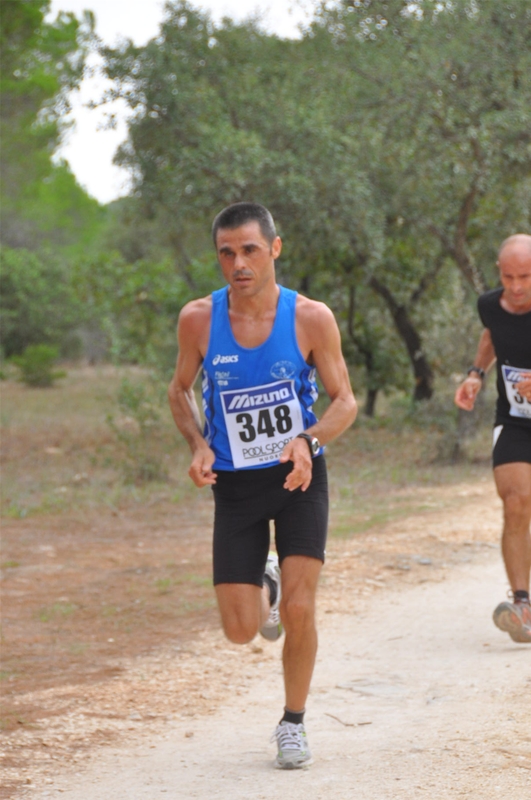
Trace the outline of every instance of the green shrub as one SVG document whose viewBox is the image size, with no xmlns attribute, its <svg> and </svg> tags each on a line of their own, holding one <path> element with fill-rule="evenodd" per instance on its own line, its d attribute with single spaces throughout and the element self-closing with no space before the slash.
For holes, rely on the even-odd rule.
<svg viewBox="0 0 531 800">
<path fill-rule="evenodd" d="M 20 380 L 30 387 L 51 387 L 56 380 L 66 375 L 65 371 L 55 370 L 53 368 L 58 356 L 58 348 L 44 344 L 37 345 L 29 345 L 21 356 L 15 356 L 10 360 L 20 368 Z"/>
<path fill-rule="evenodd" d="M 126 482 L 139 483 L 149 481 L 165 481 L 168 476 L 164 457 L 168 442 L 167 426 L 164 424 L 163 409 L 167 412 L 167 404 L 165 400 L 165 389 L 154 375 L 148 375 L 142 383 L 125 378 L 121 382 L 117 398 L 120 415 L 108 415 L 107 421 L 118 440 L 124 446 L 125 456 L 122 466 Z"/>
<path fill-rule="evenodd" d="M 22 355 L 29 346 L 45 344 L 61 348 L 69 335 L 78 328 L 83 319 L 83 306 L 76 298 L 72 277 L 66 264 L 51 253 L 33 253 L 23 249 L 15 250 L 4 246 L 0 252 L 0 336 L 6 358 Z"/>
</svg>

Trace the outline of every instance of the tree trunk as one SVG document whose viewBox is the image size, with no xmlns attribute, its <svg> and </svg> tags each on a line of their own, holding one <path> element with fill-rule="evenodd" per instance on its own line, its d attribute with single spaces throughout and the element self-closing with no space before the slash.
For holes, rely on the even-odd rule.
<svg viewBox="0 0 531 800">
<path fill-rule="evenodd" d="M 438 237 L 446 252 L 455 262 L 458 268 L 476 293 L 481 294 L 488 288 L 485 277 L 474 261 L 467 245 L 468 225 L 470 216 L 475 206 L 477 197 L 479 193 L 478 186 L 479 174 L 474 177 L 467 193 L 463 198 L 455 224 L 454 238 L 449 237 L 446 231 L 434 226 L 429 226 L 430 230 Z M 477 163 L 481 166 L 484 160 L 477 141 L 473 139 L 472 148 Z"/>
<path fill-rule="evenodd" d="M 349 288 L 349 305 L 347 323 L 348 334 L 350 338 L 359 351 L 363 358 L 367 374 L 367 396 L 364 408 L 364 414 L 369 417 L 374 417 L 376 402 L 378 392 L 378 388 L 371 388 L 371 383 L 374 384 L 374 355 L 372 351 L 356 334 L 354 330 L 355 298 L 355 288 L 352 284 Z"/>
<path fill-rule="evenodd" d="M 378 389 L 368 389 L 364 409 L 364 415 L 370 418 L 373 418 L 375 413 L 376 399 L 377 399 Z"/>
<path fill-rule="evenodd" d="M 299 291 L 303 294 L 309 296 L 310 294 L 310 278 L 309 274 L 305 274 L 300 278 Z"/>
<path fill-rule="evenodd" d="M 433 393 L 433 374 L 422 348 L 421 338 L 413 323 L 405 306 L 398 303 L 389 289 L 373 276 L 370 280 L 370 285 L 385 301 L 390 311 L 397 330 L 405 344 L 414 371 L 415 387 L 413 397 L 415 401 L 430 399 Z"/>
</svg>

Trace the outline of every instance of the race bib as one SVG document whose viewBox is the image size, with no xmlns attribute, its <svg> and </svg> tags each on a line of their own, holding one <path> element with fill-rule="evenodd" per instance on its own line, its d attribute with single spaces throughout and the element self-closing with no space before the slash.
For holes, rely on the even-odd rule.
<svg viewBox="0 0 531 800">
<path fill-rule="evenodd" d="M 524 375 L 531 373 L 531 369 L 517 368 L 502 364 L 501 368 L 504 381 L 506 394 L 510 407 L 510 415 L 514 417 L 525 418 L 531 419 L 531 401 L 521 396 L 518 390 L 518 383 L 522 380 Z"/>
<path fill-rule="evenodd" d="M 226 428 L 228 435 L 232 457 L 235 468 L 252 467 L 277 461 L 282 451 L 288 442 L 304 430 L 300 401 L 295 393 L 293 380 L 283 380 L 273 383 L 253 388 L 225 391 L 220 393 Z"/>
</svg>

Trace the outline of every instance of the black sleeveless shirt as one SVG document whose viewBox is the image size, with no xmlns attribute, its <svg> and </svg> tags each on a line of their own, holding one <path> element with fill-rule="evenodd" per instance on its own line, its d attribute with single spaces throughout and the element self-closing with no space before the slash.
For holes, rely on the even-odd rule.
<svg viewBox="0 0 531 800">
<path fill-rule="evenodd" d="M 495 424 L 511 424 L 531 428 L 531 401 L 524 399 L 518 392 L 517 385 L 523 373 L 531 373 L 531 311 L 524 314 L 514 314 L 503 309 L 500 303 L 503 287 L 485 293 L 478 298 L 478 310 L 482 323 L 490 332 L 497 360 L 497 385 L 498 395 Z"/>
</svg>

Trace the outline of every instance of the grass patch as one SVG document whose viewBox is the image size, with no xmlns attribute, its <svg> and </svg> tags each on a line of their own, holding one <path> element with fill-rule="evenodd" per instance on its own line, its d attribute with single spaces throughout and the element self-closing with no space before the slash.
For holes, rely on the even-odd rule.
<svg viewBox="0 0 531 800">
<path fill-rule="evenodd" d="M 102 611 L 102 612 L 103 617 L 110 617 L 114 616 L 119 613 L 120 613 L 121 609 L 116 606 L 112 605 L 105 605 Z"/>
<path fill-rule="evenodd" d="M 375 419 L 359 417 L 354 427 L 327 447 L 327 459 L 329 470 L 331 535 L 345 538 L 414 513 L 420 513 L 434 507 L 429 491 L 430 487 L 453 485 L 491 479 L 490 455 L 491 425 L 488 415 L 481 416 L 462 445 L 470 453 L 468 458 L 452 464 L 446 456 L 454 448 L 447 443 L 459 433 L 451 397 L 447 389 L 432 407 L 427 404 L 416 410 L 402 398 L 382 398 L 381 415 Z M 452 418 L 456 424 L 452 427 Z"/>
<path fill-rule="evenodd" d="M 64 383 L 52 392 L 38 389 L 30 390 L 11 380 L 2 382 L 2 408 L 4 450 L 1 506 L 3 515 L 17 519 L 38 515 L 54 515 L 78 509 L 107 507 L 113 509 L 167 501 L 178 505 L 204 501 L 207 493 L 196 488 L 188 477 L 190 451 L 176 430 L 168 407 L 157 408 L 157 440 L 155 449 L 148 453 L 150 461 L 159 465 L 149 473 L 150 478 L 164 476 L 162 480 L 132 481 L 130 463 L 135 451 L 123 431 L 140 426 L 139 420 L 128 422 L 117 400 L 124 385 L 134 387 L 148 381 L 148 375 L 139 369 L 104 367 L 70 369 Z M 430 403 L 414 406 L 403 396 L 380 398 L 377 418 L 368 420 L 361 413 L 354 427 L 328 446 L 331 508 L 343 507 L 342 516 L 350 515 L 353 530 L 364 530 L 383 519 L 382 514 L 401 514 L 399 507 L 387 508 L 390 496 L 407 489 L 472 481 L 489 470 L 491 395 L 483 402 L 484 418 L 467 434 L 466 445 L 469 458 L 452 465 L 446 457 L 458 432 L 457 419 L 449 388 L 444 386 Z M 115 427 L 123 425 L 121 440 L 109 427 L 108 418 L 114 415 Z M 140 467 L 147 456 L 143 450 L 139 454 Z M 145 425 L 151 426 L 152 413 L 146 415 Z M 132 394 L 143 409 L 142 397 Z M 162 584 L 158 591 L 168 591 L 170 587 Z M 326 403 L 320 400 L 321 414 Z"/>
<path fill-rule="evenodd" d="M 77 642 L 79 643 L 71 643 L 68 647 L 69 652 L 73 655 L 83 655 L 89 648 L 91 646 L 85 643 Z"/>
<path fill-rule="evenodd" d="M 158 463 L 157 470 L 151 470 L 150 477 L 163 476 L 162 480 L 131 482 L 131 444 L 119 439 L 108 424 L 109 416 L 123 422 L 118 401 L 120 387 L 125 378 L 134 385 L 148 379 L 141 370 L 109 367 L 70 369 L 66 380 L 52 392 L 42 389 L 28 389 L 13 381 L 2 382 L 3 472 L 0 500 L 2 514 L 8 518 L 21 519 L 29 516 L 60 513 L 68 510 L 106 506 L 114 508 L 150 502 L 156 497 L 177 502 L 194 499 L 198 491 L 187 476 L 189 449 L 179 437 L 167 405 L 162 405 L 157 423 L 157 440 L 155 450 L 148 452 L 152 463 Z M 146 455 L 142 450 L 138 458 L 145 459 Z"/>
<path fill-rule="evenodd" d="M 191 583 L 195 585 L 210 588 L 212 585 L 212 581 L 210 577 L 206 577 L 197 575 L 187 575 L 179 582 L 183 582 Z"/>
<path fill-rule="evenodd" d="M 208 597 L 191 600 L 183 600 L 179 602 L 178 612 L 180 615 L 203 612 L 211 609 L 217 606 L 216 599 L 212 596 L 208 596 Z"/>
<path fill-rule="evenodd" d="M 41 622 L 45 623 L 70 616 L 77 610 L 77 606 L 71 603 L 63 602 L 58 602 L 49 606 L 41 608 L 37 613 L 37 619 Z"/>
<path fill-rule="evenodd" d="M 400 508 L 392 508 L 382 511 L 376 511 L 366 514 L 360 514 L 354 509 L 347 507 L 342 507 L 339 512 L 334 515 L 334 524 L 331 532 L 333 536 L 340 538 L 348 538 L 353 535 L 367 531 L 374 527 L 383 525 L 389 522 L 400 518 L 404 518 L 411 514 L 420 512 L 426 510 L 426 506 L 419 505 L 419 506 L 409 504 Z"/>
<path fill-rule="evenodd" d="M 160 594 L 166 594 L 170 592 L 174 585 L 174 581 L 170 578 L 162 578 L 155 581 L 155 587 Z"/>
</svg>

